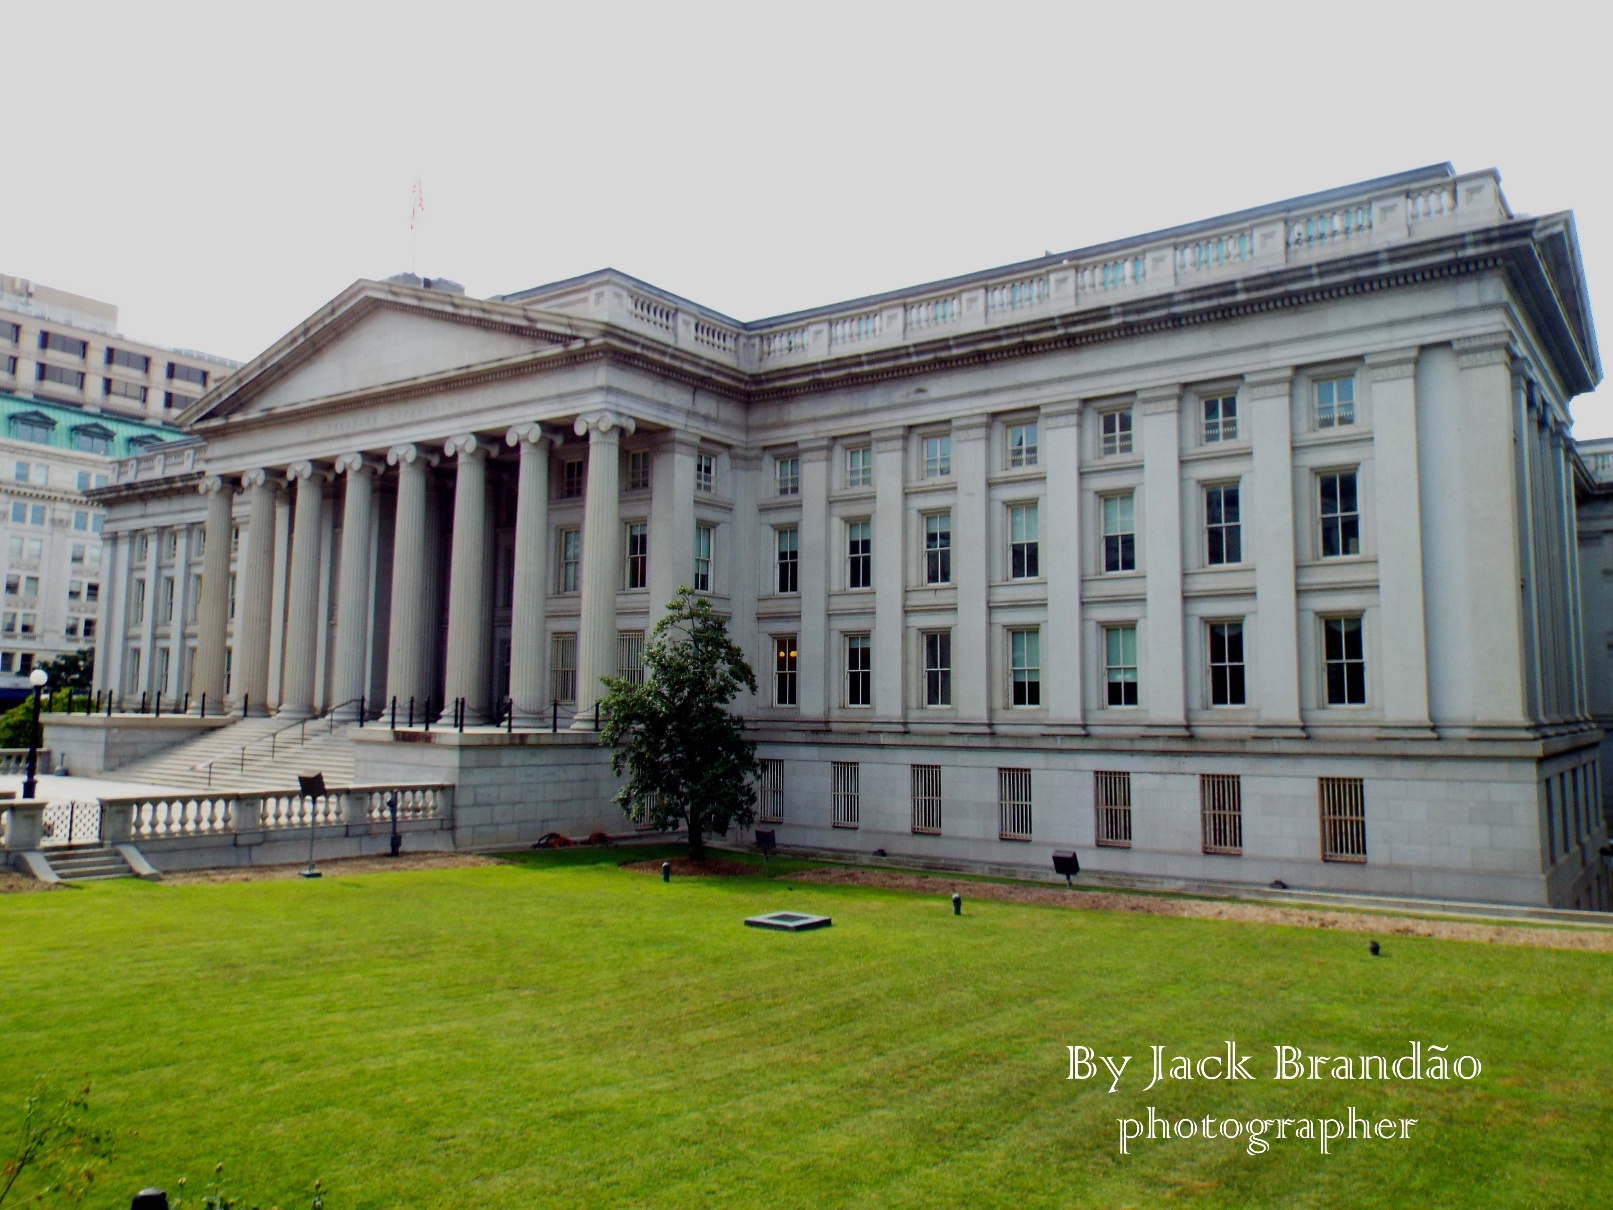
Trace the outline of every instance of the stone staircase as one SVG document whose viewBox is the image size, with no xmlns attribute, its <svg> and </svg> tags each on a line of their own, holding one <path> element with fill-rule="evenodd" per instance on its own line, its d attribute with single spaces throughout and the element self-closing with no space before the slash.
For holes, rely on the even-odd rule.
<svg viewBox="0 0 1613 1210">
<path fill-rule="evenodd" d="M 122 781 L 192 790 L 226 790 L 296 788 L 298 775 L 322 771 L 328 786 L 352 784 L 355 757 L 348 735 L 349 724 L 314 718 L 302 726 L 288 726 L 283 719 L 258 718 L 239 721 L 118 769 L 113 776 Z"/>
<path fill-rule="evenodd" d="M 76 882 L 135 877 L 135 872 L 118 850 L 105 846 L 48 849 L 43 852 L 52 870 L 64 881 Z"/>
</svg>

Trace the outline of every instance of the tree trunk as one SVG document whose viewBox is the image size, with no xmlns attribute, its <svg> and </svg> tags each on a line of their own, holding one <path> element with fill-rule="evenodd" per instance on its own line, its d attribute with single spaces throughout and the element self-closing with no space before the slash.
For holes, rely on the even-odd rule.
<svg viewBox="0 0 1613 1210">
<path fill-rule="evenodd" d="M 686 813 L 687 817 L 689 840 L 689 853 L 691 860 L 698 861 L 704 858 L 703 836 L 703 823 L 700 812 L 695 808 L 691 806 Z"/>
</svg>

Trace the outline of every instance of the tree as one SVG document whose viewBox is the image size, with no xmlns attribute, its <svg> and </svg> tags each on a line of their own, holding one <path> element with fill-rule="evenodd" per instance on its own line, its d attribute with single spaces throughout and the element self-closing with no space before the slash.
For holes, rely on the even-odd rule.
<svg viewBox="0 0 1613 1210">
<path fill-rule="evenodd" d="M 664 831 L 686 822 L 692 859 L 703 858 L 705 833 L 722 834 L 737 820 L 743 827 L 753 822 L 759 764 L 753 743 L 744 738 L 742 720 L 727 707 L 743 688 L 755 693 L 756 679 L 740 648 L 728 637 L 727 622 L 688 587 L 680 588 L 645 646 L 643 683 L 605 677 L 603 742 L 613 747 L 612 770 L 628 779 L 615 798 L 627 814 L 646 818 Z"/>
<path fill-rule="evenodd" d="M 49 675 L 51 689 L 67 688 L 81 694 L 88 694 L 92 688 L 94 672 L 94 650 L 90 648 L 61 654 L 49 661 L 42 661 L 39 666 Z"/>
</svg>

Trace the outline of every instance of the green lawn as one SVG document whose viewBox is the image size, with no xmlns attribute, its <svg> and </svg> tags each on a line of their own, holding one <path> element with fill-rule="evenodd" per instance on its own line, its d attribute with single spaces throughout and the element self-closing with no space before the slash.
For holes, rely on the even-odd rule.
<svg viewBox="0 0 1613 1210">
<path fill-rule="evenodd" d="M 122 882 L 57 893 L 0 897 L 0 1111 L 8 1116 L 36 1077 L 94 1080 L 93 1100 L 120 1143 L 93 1205 L 122 1206 L 141 1184 L 199 1183 L 223 1159 L 239 1192 L 289 1207 L 320 1176 L 331 1207 L 711 1206 L 1224 1206 L 1608 1206 L 1606 1147 L 1613 1123 L 1613 957 L 1394 937 L 1375 960 L 1361 935 L 970 901 L 957 919 L 945 898 L 798 884 L 775 863 L 772 877 L 662 882 L 615 868 L 622 852 L 571 851 L 500 867 L 189 887 Z M 1348 1104 L 1373 1117 L 1418 1118 L 1411 1140 L 1332 1145 L 1287 1140 L 1254 1157 L 1233 1139 L 1140 1143 L 1117 1155 L 1117 1118 L 1143 1115 L 1150 1104 L 1169 1117 L 1343 1117 Z M 1484 1073 L 1472 1084 L 1277 1084 L 1269 1078 L 1277 1042 L 1329 1054 L 1403 1054 L 1411 1037 L 1480 1057 Z M 1177 1083 L 1142 1092 L 1152 1042 L 1191 1056 L 1221 1051 L 1229 1037 L 1254 1058 L 1252 1083 Z M 1121 1086 L 1066 1081 L 1070 1043 L 1134 1057 Z M 744 915 L 786 907 L 832 914 L 833 929 L 791 936 L 740 927 Z"/>
</svg>

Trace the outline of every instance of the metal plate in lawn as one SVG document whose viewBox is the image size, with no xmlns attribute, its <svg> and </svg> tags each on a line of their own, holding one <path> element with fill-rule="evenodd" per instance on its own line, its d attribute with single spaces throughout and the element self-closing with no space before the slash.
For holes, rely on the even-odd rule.
<svg viewBox="0 0 1613 1210">
<path fill-rule="evenodd" d="M 832 922 L 830 917 L 793 912 L 779 911 L 745 918 L 745 926 L 783 931 L 797 932 L 829 927 Z"/>
</svg>

